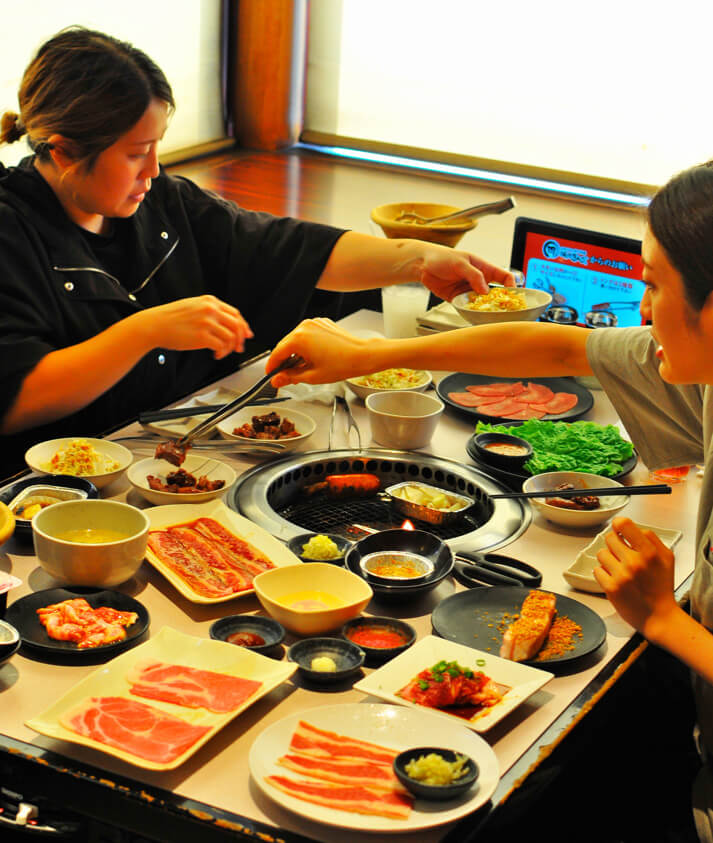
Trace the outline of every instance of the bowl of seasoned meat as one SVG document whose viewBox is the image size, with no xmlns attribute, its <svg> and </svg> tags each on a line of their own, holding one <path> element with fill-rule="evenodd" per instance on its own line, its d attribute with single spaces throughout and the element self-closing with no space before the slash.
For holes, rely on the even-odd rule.
<svg viewBox="0 0 713 843">
<path fill-rule="evenodd" d="M 574 471 L 557 471 L 543 473 L 527 478 L 522 487 L 524 492 L 537 492 L 552 491 L 551 497 L 530 499 L 531 504 L 548 520 L 561 526 L 579 528 L 591 527 L 606 522 L 611 518 L 629 502 L 625 486 L 609 477 Z M 557 496 L 560 489 L 582 489 L 582 494 L 566 498 Z M 611 488 L 613 494 L 596 496 L 587 494 L 587 489 Z"/>
<path fill-rule="evenodd" d="M 231 466 L 201 454 L 189 452 L 181 466 L 176 468 L 164 459 L 147 458 L 134 463 L 127 472 L 127 478 L 133 487 L 147 500 L 157 505 L 184 503 L 203 503 L 223 495 L 235 482 L 237 475 Z"/>
<path fill-rule="evenodd" d="M 225 439 L 256 444 L 263 440 L 280 442 L 287 449 L 295 448 L 309 438 L 316 430 L 316 422 L 306 414 L 279 404 L 272 406 L 246 406 L 216 425 L 220 435 Z"/>
</svg>

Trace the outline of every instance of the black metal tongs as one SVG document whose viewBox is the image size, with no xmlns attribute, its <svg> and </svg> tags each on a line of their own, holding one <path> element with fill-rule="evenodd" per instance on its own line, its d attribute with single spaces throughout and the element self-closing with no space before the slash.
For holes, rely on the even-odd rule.
<svg viewBox="0 0 713 843">
<path fill-rule="evenodd" d="M 211 430 L 221 421 L 242 407 L 248 404 L 254 396 L 258 394 L 273 376 L 280 372 L 303 364 L 304 360 L 300 356 L 292 354 L 276 367 L 265 375 L 252 386 L 233 400 L 211 415 L 185 435 L 176 441 L 175 445 L 180 448 L 189 448 L 194 439 L 201 436 Z"/>
</svg>

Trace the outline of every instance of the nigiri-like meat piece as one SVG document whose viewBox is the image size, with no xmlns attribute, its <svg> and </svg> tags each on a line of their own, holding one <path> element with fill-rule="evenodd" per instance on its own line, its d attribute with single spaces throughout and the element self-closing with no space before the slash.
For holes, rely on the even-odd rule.
<svg viewBox="0 0 713 843">
<path fill-rule="evenodd" d="M 520 662 L 530 660 L 535 656 L 545 642 L 556 613 L 556 597 L 549 593 L 535 590 L 530 592 L 524 601 L 518 618 L 509 626 L 504 635 L 500 653 L 501 657 Z"/>
</svg>

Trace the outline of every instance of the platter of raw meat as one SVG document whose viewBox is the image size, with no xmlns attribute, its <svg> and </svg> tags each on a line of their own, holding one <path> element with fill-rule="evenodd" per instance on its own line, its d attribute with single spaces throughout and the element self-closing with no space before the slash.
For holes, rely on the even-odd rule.
<svg viewBox="0 0 713 843">
<path fill-rule="evenodd" d="M 293 663 L 279 662 L 243 648 L 208 639 L 196 638 L 165 627 L 155 637 L 124 653 L 85 677 L 40 714 L 26 722 L 27 727 L 46 736 L 91 748 L 145 769 L 168 770 L 180 765 L 234 718 L 291 676 L 297 666 Z"/>
<path fill-rule="evenodd" d="M 306 819 L 345 829 L 374 832 L 411 832 L 451 822 L 474 811 L 489 800 L 499 781 L 498 760 L 487 742 L 460 723 L 449 723 L 433 712 L 392 705 L 357 703 L 318 707 L 289 715 L 267 727 L 255 740 L 250 750 L 249 767 L 253 783 L 274 802 Z M 479 765 L 480 773 L 475 786 L 458 798 L 442 802 L 428 802 L 410 797 L 392 773 L 392 759 L 401 751 L 416 746 L 450 747 L 471 757 Z"/>
<path fill-rule="evenodd" d="M 464 373 L 454 373 L 443 378 L 437 387 L 438 396 L 450 406 L 479 420 L 490 422 L 508 421 L 514 424 L 532 418 L 556 421 L 572 421 L 586 414 L 593 407 L 593 397 L 590 391 L 571 378 L 548 377 L 528 378 L 500 378 L 487 375 L 476 375 Z"/>
</svg>

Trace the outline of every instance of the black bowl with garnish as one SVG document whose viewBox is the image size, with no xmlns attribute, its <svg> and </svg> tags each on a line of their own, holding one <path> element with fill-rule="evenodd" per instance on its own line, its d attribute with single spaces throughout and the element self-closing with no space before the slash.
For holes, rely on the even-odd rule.
<svg viewBox="0 0 713 843">
<path fill-rule="evenodd" d="M 475 783 L 479 775 L 479 768 L 475 761 L 468 756 L 450 749 L 435 747 L 417 747 L 402 752 L 394 759 L 393 766 L 395 774 L 401 783 L 417 798 L 440 801 L 455 799 L 468 791 Z M 426 783 L 433 778 L 443 779 L 443 783 Z M 454 776 L 448 782 L 449 773 Z"/>
</svg>

